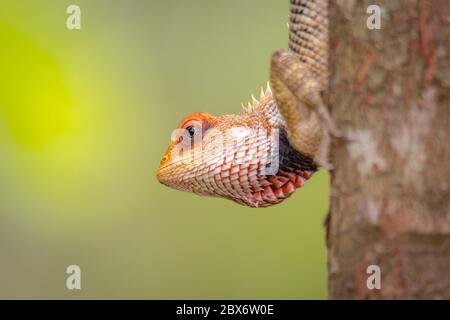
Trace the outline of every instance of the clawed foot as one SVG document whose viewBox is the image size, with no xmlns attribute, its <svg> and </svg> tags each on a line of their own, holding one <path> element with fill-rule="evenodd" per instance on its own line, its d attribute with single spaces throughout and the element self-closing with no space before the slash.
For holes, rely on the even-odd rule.
<svg viewBox="0 0 450 320">
<path fill-rule="evenodd" d="M 317 106 L 316 110 L 322 123 L 322 127 L 332 136 L 335 138 L 341 139 L 344 138 L 344 134 L 338 129 L 329 112 L 326 106 L 320 101 L 317 105 Z"/>
</svg>

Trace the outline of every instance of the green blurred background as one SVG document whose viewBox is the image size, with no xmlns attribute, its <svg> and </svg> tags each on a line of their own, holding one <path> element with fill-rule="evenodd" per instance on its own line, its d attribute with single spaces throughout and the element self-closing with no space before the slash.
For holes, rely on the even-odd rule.
<svg viewBox="0 0 450 320">
<path fill-rule="evenodd" d="M 129 298 L 188 299 L 207 298 L 326 299 L 326 255 L 323 223 L 328 205 L 328 174 L 320 172 L 300 191 L 280 205 L 265 209 L 250 209 L 225 200 L 201 197 L 172 190 L 161 185 L 155 179 L 156 168 L 169 142 L 171 132 L 183 117 L 193 111 L 207 111 L 213 114 L 238 113 L 241 104 L 268 82 L 270 54 L 277 48 L 286 47 L 288 3 L 274 0 L 106 1 L 0 0 L 0 298 Z M 80 265 L 82 274 L 82 290 L 66 290 L 66 267 L 71 264 Z M 82 30 L 68 30 L 66 8 L 74 3 L 81 7 Z"/>
</svg>

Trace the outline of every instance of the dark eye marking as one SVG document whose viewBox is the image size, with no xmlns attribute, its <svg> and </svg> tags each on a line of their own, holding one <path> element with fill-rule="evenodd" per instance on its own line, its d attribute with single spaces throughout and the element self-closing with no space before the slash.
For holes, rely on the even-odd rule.
<svg viewBox="0 0 450 320">
<path fill-rule="evenodd" d="M 193 126 L 188 126 L 185 128 L 191 138 L 194 137 L 195 133 L 195 127 Z"/>
</svg>

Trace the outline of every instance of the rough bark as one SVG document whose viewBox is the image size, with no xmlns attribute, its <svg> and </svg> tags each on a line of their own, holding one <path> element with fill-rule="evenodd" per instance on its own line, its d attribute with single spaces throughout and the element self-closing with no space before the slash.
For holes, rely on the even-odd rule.
<svg viewBox="0 0 450 320">
<path fill-rule="evenodd" d="M 329 265 L 329 297 L 333 299 L 367 299 L 450 298 L 450 77 L 450 0 L 407 0 L 363 1 L 341 0 L 330 2 L 330 26 L 332 86 L 330 99 L 334 118 L 339 127 L 348 134 L 351 142 L 334 144 L 332 154 L 336 169 L 332 174 L 331 212 L 328 227 Z M 370 30 L 366 27 L 367 7 L 377 3 L 382 9 L 381 30 Z M 366 282 L 369 275 L 366 270 L 369 265 L 378 265 L 381 269 L 381 289 L 368 289 Z"/>
</svg>

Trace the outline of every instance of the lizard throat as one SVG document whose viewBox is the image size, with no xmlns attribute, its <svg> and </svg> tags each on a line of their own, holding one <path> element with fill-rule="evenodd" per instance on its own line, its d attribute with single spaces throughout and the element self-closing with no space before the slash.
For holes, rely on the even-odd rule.
<svg viewBox="0 0 450 320">
<path fill-rule="evenodd" d="M 257 188 L 244 199 L 245 204 L 254 207 L 267 207 L 281 202 L 289 197 L 308 180 L 317 169 L 313 160 L 296 151 L 290 144 L 285 130 L 281 130 L 279 140 L 279 170 L 275 175 L 261 176 L 260 175 Z"/>
<path fill-rule="evenodd" d="M 302 187 L 307 180 L 312 176 L 313 172 L 298 170 L 295 172 L 288 172 L 280 171 L 277 175 L 268 177 L 260 182 L 262 190 L 253 192 L 247 198 L 243 199 L 244 204 L 254 207 L 267 207 L 281 202 L 291 196 L 297 189 Z"/>
</svg>

